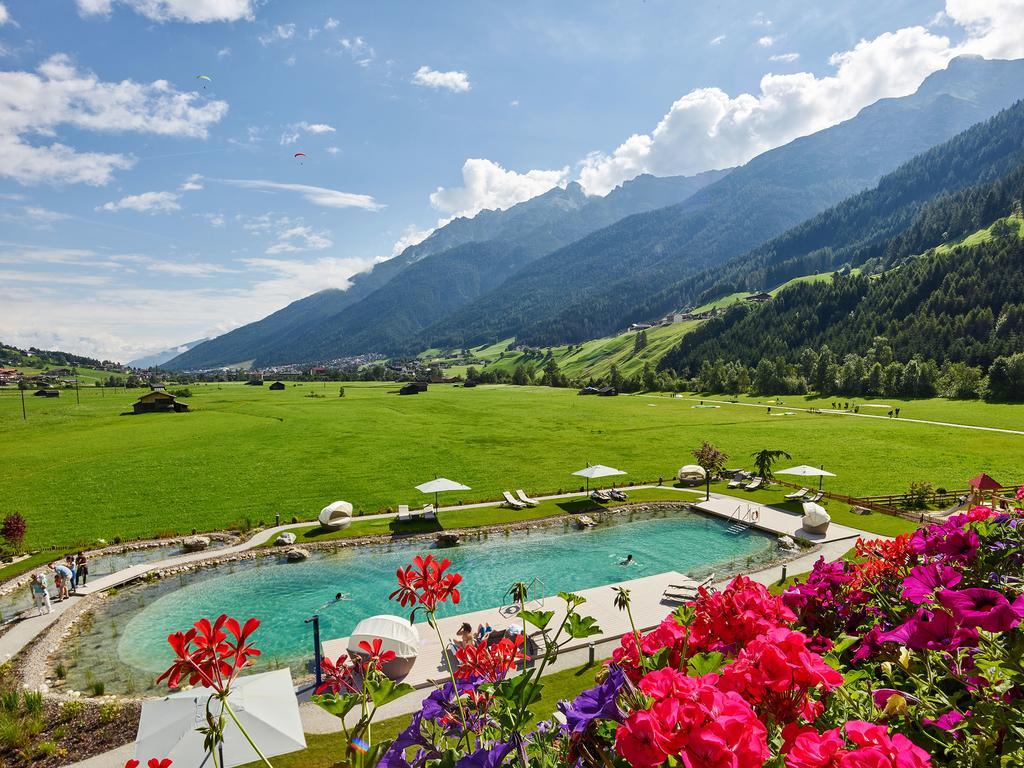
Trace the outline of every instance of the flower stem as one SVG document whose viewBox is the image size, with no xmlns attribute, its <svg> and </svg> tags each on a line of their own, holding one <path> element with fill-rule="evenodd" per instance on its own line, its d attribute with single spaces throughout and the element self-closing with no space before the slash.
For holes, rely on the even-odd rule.
<svg viewBox="0 0 1024 768">
<path fill-rule="evenodd" d="M 272 765 L 253 740 L 242 725 L 225 698 L 223 704 L 226 711 L 264 764 L 270 768 L 274 768 Z"/>
</svg>

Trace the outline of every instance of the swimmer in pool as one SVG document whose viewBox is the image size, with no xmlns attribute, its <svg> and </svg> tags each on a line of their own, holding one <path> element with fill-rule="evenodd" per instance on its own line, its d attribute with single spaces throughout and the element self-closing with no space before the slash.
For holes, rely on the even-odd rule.
<svg viewBox="0 0 1024 768">
<path fill-rule="evenodd" d="M 622 566 L 626 566 L 630 565 L 633 561 L 633 555 L 628 553 L 627 557 L 618 563 Z"/>
</svg>

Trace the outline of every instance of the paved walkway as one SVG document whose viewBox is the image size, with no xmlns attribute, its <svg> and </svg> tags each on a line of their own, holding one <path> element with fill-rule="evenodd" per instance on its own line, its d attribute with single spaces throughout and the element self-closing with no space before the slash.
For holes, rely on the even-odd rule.
<svg viewBox="0 0 1024 768">
<path fill-rule="evenodd" d="M 802 528 L 802 517 L 762 504 L 727 495 L 713 494 L 710 499 L 694 502 L 693 506 L 702 512 L 728 520 L 732 520 L 774 534 L 801 538 L 816 543 L 821 543 L 852 539 L 862 534 L 863 531 L 831 522 L 825 533 L 812 533 Z"/>
<path fill-rule="evenodd" d="M 700 402 L 713 404 L 756 408 L 764 409 L 770 406 L 774 409 L 778 409 L 839 416 L 846 416 L 891 421 L 901 423 L 913 423 L 962 429 L 1020 435 L 1024 435 L 1024 431 L 1020 430 L 919 419 L 901 416 L 897 418 L 891 418 L 886 415 L 867 413 L 855 413 L 850 411 L 834 409 L 823 409 L 799 407 L 788 404 L 781 406 L 770 403 L 764 404 L 711 399 L 707 398 L 671 398 L 691 402 Z M 649 397 L 665 397 L 656 395 L 642 395 Z"/>
</svg>

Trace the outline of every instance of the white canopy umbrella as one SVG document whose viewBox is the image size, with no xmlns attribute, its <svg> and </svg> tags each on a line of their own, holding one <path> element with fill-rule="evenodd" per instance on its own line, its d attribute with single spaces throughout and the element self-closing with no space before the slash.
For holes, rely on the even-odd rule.
<svg viewBox="0 0 1024 768">
<path fill-rule="evenodd" d="M 437 497 L 439 492 L 458 491 L 472 490 L 467 486 L 443 477 L 435 478 L 435 479 L 417 486 L 416 489 L 424 493 L 433 493 L 435 496 L 435 510 L 438 506 L 438 501 Z"/>
<path fill-rule="evenodd" d="M 608 476 L 625 475 L 627 472 L 603 465 L 588 465 L 587 467 L 572 473 L 572 475 L 586 478 L 586 484 L 587 490 L 589 493 L 589 480 Z"/>
<path fill-rule="evenodd" d="M 804 514 L 802 520 L 802 527 L 807 531 L 813 533 L 823 533 L 827 530 L 828 526 L 831 521 L 831 517 L 825 509 L 817 503 L 811 502 L 807 502 L 802 505 Z"/>
<path fill-rule="evenodd" d="M 698 465 L 692 464 L 681 467 L 677 474 L 677 478 L 681 481 L 686 482 L 701 482 L 706 479 L 707 473 L 705 469 Z"/>
<path fill-rule="evenodd" d="M 808 465 L 800 465 L 778 471 L 773 474 L 780 475 L 790 475 L 804 477 L 819 477 L 819 489 L 821 488 L 824 477 L 835 477 L 836 475 L 826 471 L 821 468 Z"/>
<path fill-rule="evenodd" d="M 237 678 L 228 700 L 233 710 L 247 732 L 267 758 L 306 748 L 297 700 L 294 693 L 290 670 L 280 670 Z M 135 751 L 136 758 L 144 762 L 153 757 L 170 757 L 176 766 L 194 766 L 198 768 L 211 768 L 213 762 L 203 743 L 205 737 L 195 729 L 206 725 L 206 705 L 213 690 L 206 688 L 195 688 L 143 703 Z M 230 717 L 226 716 L 221 766 L 228 768 L 259 760 L 259 756 Z M 216 715 L 219 711 L 215 702 L 211 709 Z"/>
<path fill-rule="evenodd" d="M 353 510 L 353 505 L 346 501 L 339 500 L 323 508 L 318 515 L 318 519 L 320 523 L 324 528 L 333 529 L 340 529 L 346 527 L 351 521 Z"/>
</svg>

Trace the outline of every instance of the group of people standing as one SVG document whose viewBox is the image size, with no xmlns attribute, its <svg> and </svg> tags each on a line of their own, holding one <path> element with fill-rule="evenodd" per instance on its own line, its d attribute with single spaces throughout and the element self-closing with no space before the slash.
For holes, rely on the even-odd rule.
<svg viewBox="0 0 1024 768">
<path fill-rule="evenodd" d="M 34 575 L 30 583 L 30 587 L 34 603 L 39 615 L 48 614 L 52 609 L 48 573 L 52 573 L 56 592 L 56 601 L 63 601 L 76 592 L 79 584 L 86 585 L 88 576 L 88 560 L 83 552 L 76 555 L 68 554 L 63 561 L 59 561 L 49 564 L 48 570 L 41 571 Z"/>
</svg>

